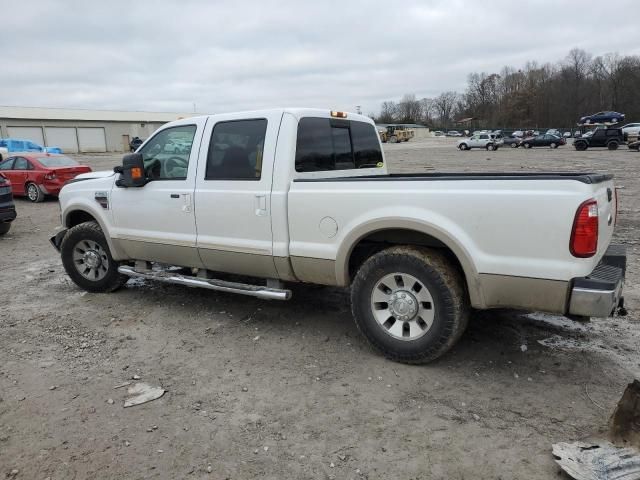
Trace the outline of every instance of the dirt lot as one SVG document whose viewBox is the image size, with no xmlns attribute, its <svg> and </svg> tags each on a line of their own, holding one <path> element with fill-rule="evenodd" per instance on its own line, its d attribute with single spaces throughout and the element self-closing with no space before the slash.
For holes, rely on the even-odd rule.
<svg viewBox="0 0 640 480">
<path fill-rule="evenodd" d="M 423 367 L 391 363 L 371 351 L 356 331 L 345 290 L 302 286 L 294 287 L 294 298 L 286 304 L 138 281 L 111 295 L 84 294 L 70 282 L 47 239 L 59 221 L 56 200 L 36 205 L 17 199 L 18 217 L 11 232 L 0 242 L 0 478 L 18 469 L 16 478 L 37 479 L 133 478 L 286 479 L 316 478 L 357 479 L 555 478 L 558 471 L 551 455 L 552 442 L 579 439 L 603 431 L 611 411 L 629 381 L 640 376 L 640 271 L 638 267 L 640 219 L 640 154 L 626 150 L 575 152 L 573 148 L 458 152 L 450 139 L 434 139 L 384 146 L 393 171 L 477 171 L 572 170 L 613 172 L 622 186 L 620 215 L 615 240 L 627 244 L 630 257 L 626 293 L 629 316 L 580 324 L 559 317 L 503 312 L 477 314 L 459 345 L 438 362 Z M 127 388 L 113 389 L 135 375 L 168 391 L 161 399 L 133 408 L 122 408 Z M 98 170 L 116 165 L 120 156 L 79 156 Z"/>
</svg>

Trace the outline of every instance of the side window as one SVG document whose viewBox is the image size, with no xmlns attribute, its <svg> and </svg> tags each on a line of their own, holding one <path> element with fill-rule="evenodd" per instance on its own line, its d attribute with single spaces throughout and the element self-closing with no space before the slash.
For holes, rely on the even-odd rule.
<svg viewBox="0 0 640 480">
<path fill-rule="evenodd" d="M 485 139 L 489 139 L 489 136 L 487 135 L 480 135 L 480 139 L 485 140 Z"/>
<path fill-rule="evenodd" d="M 146 175 L 153 180 L 185 180 L 187 176 L 188 167 L 191 150 L 196 130 L 196 125 L 185 125 L 165 129 L 156 134 L 138 153 L 142 154 L 144 162 Z"/>
<path fill-rule="evenodd" d="M 261 176 L 263 155 L 267 124 L 267 119 L 242 120 L 218 122 L 213 129 L 209 145 L 205 180 L 260 180 Z"/>
<path fill-rule="evenodd" d="M 379 143 L 379 138 L 373 125 L 363 122 L 311 117 L 307 117 L 300 120 L 298 127 L 295 166 L 297 172 L 306 172 L 336 170 L 345 170 L 375 167 L 383 161 Z"/>
<path fill-rule="evenodd" d="M 11 157 L 2 162 L 0 162 L 0 170 L 11 170 L 15 159 L 14 157 Z"/>
<path fill-rule="evenodd" d="M 22 157 L 16 157 L 14 168 L 14 170 L 29 170 L 29 165 L 28 160 Z"/>
</svg>

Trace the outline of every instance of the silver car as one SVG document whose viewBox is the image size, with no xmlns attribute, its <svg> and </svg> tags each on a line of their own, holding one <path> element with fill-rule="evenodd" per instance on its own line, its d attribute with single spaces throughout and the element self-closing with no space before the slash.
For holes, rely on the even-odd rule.
<svg viewBox="0 0 640 480">
<path fill-rule="evenodd" d="M 458 142 L 457 147 L 461 150 L 469 150 L 473 148 L 482 148 L 490 151 L 497 150 L 504 143 L 500 135 L 489 133 L 479 133 L 468 138 L 462 139 Z"/>
</svg>

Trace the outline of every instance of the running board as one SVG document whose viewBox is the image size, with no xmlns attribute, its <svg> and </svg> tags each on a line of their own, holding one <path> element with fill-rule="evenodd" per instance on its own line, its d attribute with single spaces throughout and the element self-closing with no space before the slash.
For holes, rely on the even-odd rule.
<svg viewBox="0 0 640 480">
<path fill-rule="evenodd" d="M 205 279 L 173 273 L 161 271 L 152 271 L 140 272 L 129 266 L 120 266 L 117 272 L 132 277 L 136 277 L 168 283 L 232 293 L 240 294 L 264 299 L 275 300 L 289 300 L 292 295 L 290 290 L 270 288 L 264 286 L 245 284 L 213 279 Z"/>
</svg>

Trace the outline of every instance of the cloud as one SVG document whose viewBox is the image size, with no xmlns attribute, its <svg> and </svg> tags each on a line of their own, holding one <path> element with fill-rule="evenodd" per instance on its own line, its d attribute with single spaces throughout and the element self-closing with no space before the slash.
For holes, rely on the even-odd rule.
<svg viewBox="0 0 640 480">
<path fill-rule="evenodd" d="M 464 90 L 467 74 L 473 71 L 497 72 L 505 65 L 522 66 L 528 61 L 555 62 L 563 58 L 572 47 L 581 47 L 597 55 L 616 50 L 623 54 L 640 54 L 640 31 L 632 14 L 616 17 L 615 25 L 602 23 L 592 8 L 560 8 L 555 0 L 520 3 L 511 1 L 479 2 L 406 0 L 397 4 L 379 1 L 230 1 L 184 0 L 180 2 L 129 1 L 89 2 L 84 1 L 34 2 L 2 0 L 4 15 L 0 38 L 3 53 L 0 71 L 0 104 L 161 111 L 191 111 L 195 102 L 199 112 L 218 112 L 278 106 L 306 106 L 354 110 L 360 104 L 365 113 L 377 111 L 382 101 L 401 97 L 405 93 L 415 93 L 418 97 L 433 96 L 445 90 Z M 635 3 L 623 0 L 615 5 L 618 11 L 635 11 Z"/>
</svg>

